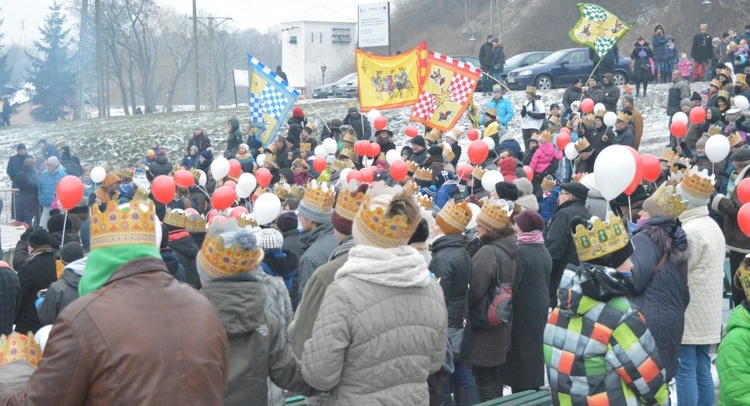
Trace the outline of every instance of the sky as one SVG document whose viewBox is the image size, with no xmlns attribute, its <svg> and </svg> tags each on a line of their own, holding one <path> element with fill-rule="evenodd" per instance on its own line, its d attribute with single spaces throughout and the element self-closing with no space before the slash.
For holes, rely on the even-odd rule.
<svg viewBox="0 0 750 406">
<path fill-rule="evenodd" d="M 262 0 L 197 0 L 197 9 L 217 17 L 232 17 L 233 21 L 229 23 L 238 29 L 254 28 L 264 33 L 269 28 L 316 6 L 322 5 L 346 17 L 356 20 L 357 10 L 355 5 L 381 2 L 377 0 L 278 0 L 274 1 Z M 31 45 L 33 40 L 39 36 L 38 27 L 44 24 L 44 19 L 53 0 L 10 0 L 1 2 L 0 9 L 0 18 L 4 19 L 0 31 L 6 34 L 1 43 L 7 45 L 11 43 Z M 167 5 L 175 8 L 179 13 L 192 14 L 192 0 L 156 0 L 158 4 Z"/>
</svg>

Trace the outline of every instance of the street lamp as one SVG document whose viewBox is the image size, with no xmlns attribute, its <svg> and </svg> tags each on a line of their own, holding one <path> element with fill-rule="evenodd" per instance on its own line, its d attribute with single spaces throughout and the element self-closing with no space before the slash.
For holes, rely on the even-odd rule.
<svg viewBox="0 0 750 406">
<path fill-rule="evenodd" d="M 712 5 L 712 1 L 710 0 L 704 0 L 702 3 L 705 13 L 705 23 L 708 24 L 708 20 L 709 14 L 711 10 Z"/>
<path fill-rule="evenodd" d="M 325 63 L 321 64 L 320 69 L 321 71 L 323 84 L 325 84 L 325 73 L 327 68 L 325 64 L 323 64 Z"/>
<path fill-rule="evenodd" d="M 471 44 L 471 54 L 473 55 L 475 47 L 475 45 L 478 39 L 476 35 L 474 34 L 472 34 L 469 38 L 469 40 Z"/>
</svg>

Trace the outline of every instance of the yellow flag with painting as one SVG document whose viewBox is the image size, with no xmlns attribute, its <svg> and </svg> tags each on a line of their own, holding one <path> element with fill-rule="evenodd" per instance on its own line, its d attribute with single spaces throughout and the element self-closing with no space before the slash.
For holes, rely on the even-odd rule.
<svg viewBox="0 0 750 406">
<path fill-rule="evenodd" d="M 632 27 L 623 22 L 615 15 L 598 5 L 586 3 L 578 3 L 580 17 L 577 23 L 569 33 L 571 40 L 577 43 L 592 48 L 602 58 Z"/>
<path fill-rule="evenodd" d="M 373 109 L 383 110 L 397 108 L 415 104 L 418 99 L 420 85 L 426 71 L 426 41 L 411 50 L 395 56 L 378 56 L 356 49 L 356 59 L 360 107 L 363 112 Z"/>
</svg>

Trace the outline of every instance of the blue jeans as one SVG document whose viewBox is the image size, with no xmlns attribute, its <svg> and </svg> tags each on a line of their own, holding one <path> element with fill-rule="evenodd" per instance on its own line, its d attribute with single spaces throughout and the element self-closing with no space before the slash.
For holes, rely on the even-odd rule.
<svg viewBox="0 0 750 406">
<path fill-rule="evenodd" d="M 679 355 L 679 363 L 678 372 L 676 376 L 677 396 L 677 403 L 681 406 L 709 406 L 715 404 L 715 393 L 714 384 L 711 373 L 710 359 L 709 355 L 710 345 L 681 345 Z"/>
</svg>

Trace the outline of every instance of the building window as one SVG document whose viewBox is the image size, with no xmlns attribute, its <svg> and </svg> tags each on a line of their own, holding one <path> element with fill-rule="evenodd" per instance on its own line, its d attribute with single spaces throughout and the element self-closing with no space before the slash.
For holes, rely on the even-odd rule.
<svg viewBox="0 0 750 406">
<path fill-rule="evenodd" d="M 297 44 L 297 36 L 291 36 L 289 42 L 291 44 Z"/>
<path fill-rule="evenodd" d="M 332 44 L 347 44 L 351 43 L 351 29 L 347 28 L 332 28 Z"/>
</svg>

